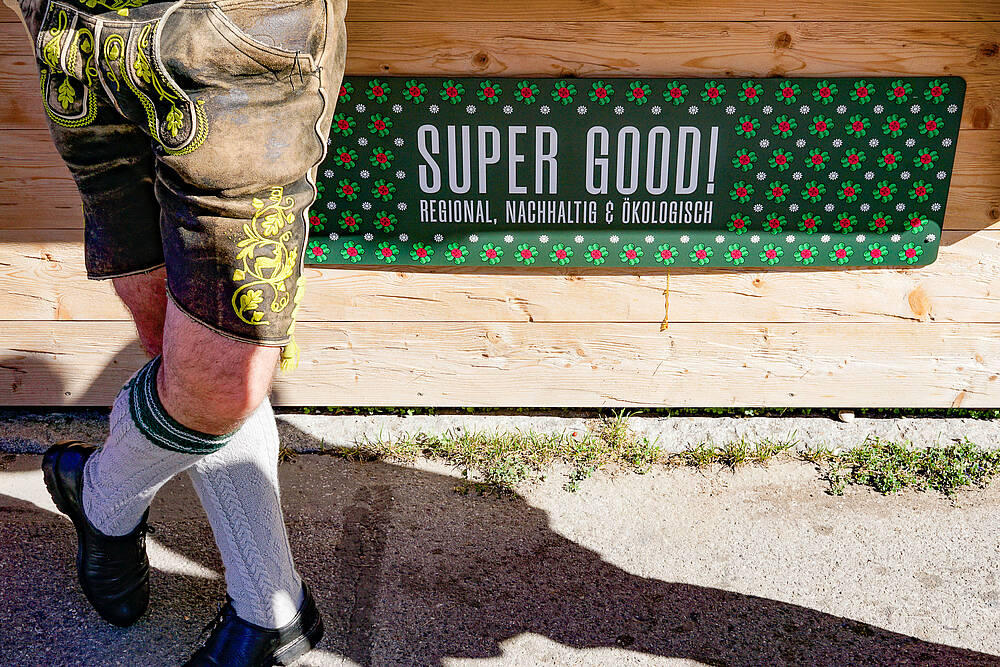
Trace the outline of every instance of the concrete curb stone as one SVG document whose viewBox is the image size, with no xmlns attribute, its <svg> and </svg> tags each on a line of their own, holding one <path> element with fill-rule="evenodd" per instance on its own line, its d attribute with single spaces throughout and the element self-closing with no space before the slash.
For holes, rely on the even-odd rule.
<svg viewBox="0 0 1000 667">
<path fill-rule="evenodd" d="M 833 449 L 847 449 L 860 445 L 868 438 L 875 437 L 900 442 L 909 442 L 918 447 L 955 444 L 967 439 L 983 448 L 1000 448 L 1000 420 L 983 420 L 963 418 L 901 418 L 887 419 L 857 418 L 849 423 L 818 417 L 649 417 L 633 416 L 628 419 L 632 429 L 656 442 L 666 452 L 677 452 L 703 443 L 719 445 L 743 439 L 749 442 L 768 440 L 775 442 L 792 441 L 798 449 L 824 446 Z M 596 420 L 581 417 L 477 415 L 315 415 L 278 413 L 277 418 L 284 446 L 299 452 L 313 452 L 325 449 L 351 448 L 368 441 L 393 440 L 418 433 L 441 436 L 448 433 L 517 431 L 541 434 L 584 432 L 595 427 Z M 50 412 L 0 411 L 0 451 L 11 453 L 41 453 L 52 443 L 67 439 L 101 442 L 107 435 L 107 414 L 96 410 L 65 410 Z"/>
</svg>

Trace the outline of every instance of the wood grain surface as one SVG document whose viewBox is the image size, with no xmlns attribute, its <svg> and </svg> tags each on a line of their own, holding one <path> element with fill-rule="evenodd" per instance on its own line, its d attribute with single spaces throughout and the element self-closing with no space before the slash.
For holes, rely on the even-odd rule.
<svg viewBox="0 0 1000 667">
<path fill-rule="evenodd" d="M 393 75 L 600 76 L 825 76 L 957 75 L 966 78 L 968 90 L 939 260 L 923 269 L 725 272 L 670 271 L 664 272 L 532 270 L 526 273 L 492 270 L 307 269 L 308 283 L 298 338 L 304 354 L 299 372 L 277 379 L 274 403 L 289 405 L 715 406 L 1000 406 L 1000 57 L 1000 2 L 979 0 L 852 1 L 838 4 L 813 0 L 748 1 L 530 0 L 459 4 L 437 0 L 352 1 L 349 10 L 348 73 Z M 82 217 L 73 182 L 48 139 L 31 48 L 12 12 L 0 10 L 0 364 L 0 405 L 105 405 L 144 359 L 131 324 L 108 284 L 84 279 Z"/>
<path fill-rule="evenodd" d="M 763 406 L 994 406 L 1000 403 L 1000 388 L 995 361 L 1000 355 L 1000 326 L 991 324 L 893 323 L 870 325 L 845 323 L 791 324 L 682 323 L 661 332 L 656 323 L 392 322 L 350 322 L 303 323 L 297 334 L 304 353 L 299 369 L 289 376 L 279 374 L 275 399 L 278 404 L 360 405 L 629 406 Z M 0 403 L 9 404 L 107 405 L 129 375 L 144 362 L 129 322 L 52 322 L 26 322 L 0 329 Z"/>
</svg>

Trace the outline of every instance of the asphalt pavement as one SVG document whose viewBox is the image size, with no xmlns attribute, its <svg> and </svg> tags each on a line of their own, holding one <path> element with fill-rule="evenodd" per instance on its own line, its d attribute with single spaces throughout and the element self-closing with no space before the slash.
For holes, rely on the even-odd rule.
<svg viewBox="0 0 1000 667">
<path fill-rule="evenodd" d="M 849 489 L 845 497 L 829 496 L 809 464 L 784 462 L 732 471 L 655 470 L 647 475 L 598 473 L 570 494 L 560 469 L 513 497 L 456 493 L 460 473 L 428 460 L 411 465 L 349 462 L 329 455 L 303 455 L 281 466 L 284 508 L 299 569 L 313 589 L 327 625 L 320 647 L 296 663 L 303 666 L 711 665 L 740 666 L 787 665 L 1000 665 L 999 486 L 963 492 L 953 501 L 934 493 L 909 492 L 887 497 L 862 489 Z M 0 665 L 179 666 L 199 643 L 199 634 L 224 596 L 221 565 L 204 515 L 185 475 L 172 480 L 156 498 L 151 515 L 152 605 L 142 621 L 123 631 L 100 621 L 75 584 L 73 527 L 56 512 L 42 484 L 38 455 L 0 455 Z"/>
</svg>

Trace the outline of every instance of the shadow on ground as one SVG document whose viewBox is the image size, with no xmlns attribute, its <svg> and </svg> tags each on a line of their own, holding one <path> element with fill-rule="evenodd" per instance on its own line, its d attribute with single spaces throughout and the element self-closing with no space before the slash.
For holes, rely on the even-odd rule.
<svg viewBox="0 0 1000 667">
<path fill-rule="evenodd" d="M 284 503 L 299 569 L 315 590 L 328 627 L 321 648 L 362 665 L 443 665 L 446 658 L 483 658 L 500 655 L 500 643 L 522 633 L 534 633 L 574 648 L 618 647 L 645 654 L 686 658 L 710 665 L 997 665 L 995 657 L 929 642 L 793 604 L 711 588 L 634 576 L 549 529 L 547 515 L 519 498 L 501 499 L 456 494 L 454 477 L 383 463 L 354 463 L 312 455 L 281 467 Z M 198 642 L 198 634 L 224 593 L 222 582 L 157 569 L 153 575 L 154 602 L 149 614 L 135 627 L 120 631 L 99 621 L 76 587 L 72 558 L 73 530 L 68 522 L 28 501 L 0 495 L 0 569 L 4 576 L 0 652 L 4 665 L 178 665 Z M 153 507 L 156 542 L 202 567 L 221 572 L 212 537 L 185 475 L 165 487 Z M 10 457 L 0 477 L 34 471 L 39 457 Z"/>
<path fill-rule="evenodd" d="M 839 667 L 850 665 L 999 665 L 997 657 L 922 640 L 799 605 L 714 588 L 635 576 L 552 530 L 547 514 L 519 497 L 497 498 L 455 494 L 455 477 L 387 463 L 353 463 L 331 457 L 309 455 L 281 467 L 284 508 L 299 569 L 314 590 L 328 627 L 321 647 L 330 660 L 306 663 L 373 666 L 446 665 L 449 658 L 487 658 L 502 655 L 501 642 L 529 632 L 573 648 L 619 647 L 638 654 L 682 658 L 713 666 L 808 665 Z M 163 488 L 153 507 L 154 538 L 182 565 L 154 570 L 152 610 L 136 625 L 123 631 L 104 624 L 88 606 L 76 584 L 72 553 L 74 536 L 70 522 L 47 510 L 36 494 L 44 494 L 37 468 L 39 457 L 7 456 L 0 460 L 0 665 L 177 665 L 197 646 L 199 633 L 224 595 L 223 580 L 196 575 L 200 571 L 222 572 L 212 535 L 185 474 Z M 310 438 L 286 424 L 283 437 Z"/>
</svg>

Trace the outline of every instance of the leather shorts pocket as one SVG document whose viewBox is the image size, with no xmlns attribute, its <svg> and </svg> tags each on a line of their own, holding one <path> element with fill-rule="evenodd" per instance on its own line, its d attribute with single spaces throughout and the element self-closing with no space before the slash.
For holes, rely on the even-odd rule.
<svg viewBox="0 0 1000 667">
<path fill-rule="evenodd" d="M 328 20 L 326 0 L 222 0 L 218 2 L 203 2 L 196 0 L 184 4 L 186 9 L 201 8 L 205 13 L 206 21 L 223 41 L 226 47 L 238 52 L 271 72 L 280 72 L 292 68 L 314 72 L 325 40 Z"/>
<path fill-rule="evenodd" d="M 312 55 L 307 52 L 290 50 L 276 46 L 266 44 L 258 38 L 248 34 L 242 29 L 224 12 L 216 5 L 211 5 L 208 10 L 210 15 L 210 22 L 220 35 L 264 67 L 271 68 L 283 68 L 300 58 L 304 58 L 310 71 L 315 70 L 315 62 Z"/>
</svg>

